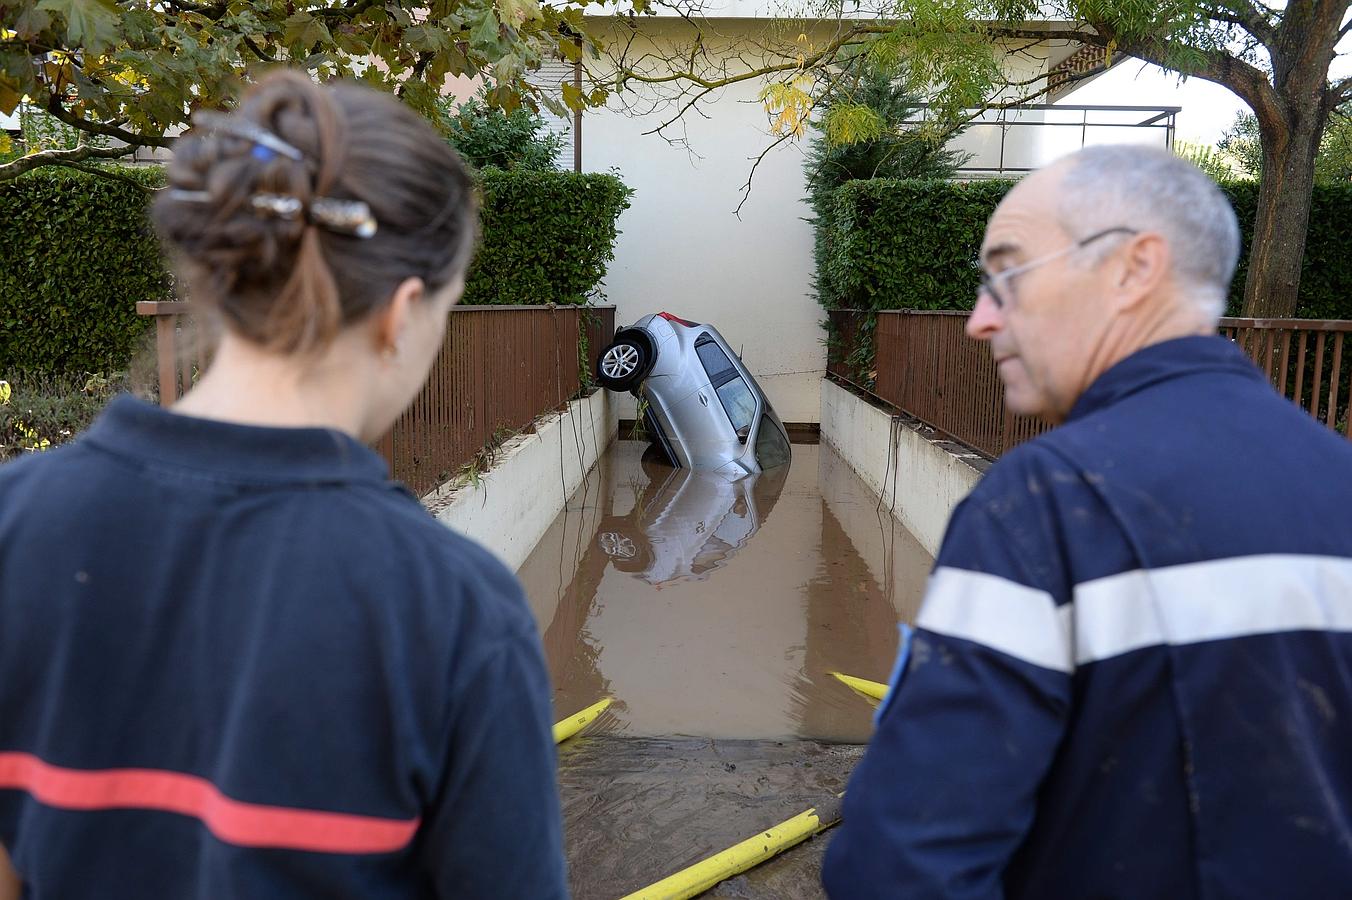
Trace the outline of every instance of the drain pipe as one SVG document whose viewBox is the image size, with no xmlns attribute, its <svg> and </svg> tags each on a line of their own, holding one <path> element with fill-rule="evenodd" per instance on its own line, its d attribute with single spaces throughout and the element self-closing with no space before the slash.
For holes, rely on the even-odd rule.
<svg viewBox="0 0 1352 900">
<path fill-rule="evenodd" d="M 732 847 L 637 892 L 628 895 L 621 900 L 689 900 L 723 881 L 748 870 L 834 825 L 841 820 L 842 794 L 831 798 Z"/>
</svg>

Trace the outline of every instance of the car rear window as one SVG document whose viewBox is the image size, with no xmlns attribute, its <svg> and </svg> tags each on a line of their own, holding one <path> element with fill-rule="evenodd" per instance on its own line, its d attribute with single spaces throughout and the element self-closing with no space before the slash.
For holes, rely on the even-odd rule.
<svg viewBox="0 0 1352 900">
<path fill-rule="evenodd" d="M 782 433 L 767 416 L 762 416 L 756 440 L 755 451 L 758 463 L 763 470 L 774 468 L 789 462 L 791 454 L 790 448 Z"/>
</svg>

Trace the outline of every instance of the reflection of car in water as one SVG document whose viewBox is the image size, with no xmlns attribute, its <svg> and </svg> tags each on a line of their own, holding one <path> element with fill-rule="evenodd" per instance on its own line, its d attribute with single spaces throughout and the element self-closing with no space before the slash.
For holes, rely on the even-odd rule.
<svg viewBox="0 0 1352 900">
<path fill-rule="evenodd" d="M 783 489 L 789 467 L 782 465 L 766 472 L 732 478 L 722 473 L 669 467 L 652 450 L 644 457 L 643 468 L 650 481 L 630 514 L 603 519 L 598 530 L 597 543 L 615 568 L 659 586 L 685 579 L 701 580 L 743 548 L 765 521 Z"/>
<path fill-rule="evenodd" d="M 697 469 L 712 469 L 734 477 L 785 465 L 792 454 L 785 429 L 749 371 L 712 326 L 692 323 L 664 312 L 643 317 L 632 326 L 620 330 L 598 361 L 598 381 L 609 390 L 632 392 L 643 400 L 643 424 L 650 438 L 673 465 Z"/>
</svg>

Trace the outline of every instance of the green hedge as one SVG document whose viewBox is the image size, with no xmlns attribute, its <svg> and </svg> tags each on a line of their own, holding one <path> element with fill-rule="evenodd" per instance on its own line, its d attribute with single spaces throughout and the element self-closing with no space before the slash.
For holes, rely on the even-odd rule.
<svg viewBox="0 0 1352 900">
<path fill-rule="evenodd" d="M 50 376 L 126 370 L 150 322 L 135 314 L 135 301 L 167 298 L 169 289 L 158 246 L 144 215 L 150 194 L 127 182 L 70 170 L 42 169 L 0 185 L 0 379 L 16 372 Z M 553 172 L 507 172 L 491 169 L 480 174 L 483 196 L 483 241 L 470 272 L 464 302 L 470 304 L 583 303 L 599 282 L 613 256 L 617 217 L 627 207 L 631 191 L 612 175 Z M 121 174 L 152 188 L 163 183 L 159 169 L 118 169 Z"/>
<path fill-rule="evenodd" d="M 90 425 L 115 393 L 132 387 L 126 377 L 105 378 L 100 376 L 74 378 L 69 376 L 56 377 L 22 374 L 9 383 L 9 399 L 5 400 L 5 389 L 0 385 L 0 462 L 25 453 L 49 448 L 68 442 Z"/>
<path fill-rule="evenodd" d="M 148 193 L 135 184 L 71 170 L 52 169 L 30 173 L 0 186 L 0 371 L 0 378 L 17 370 L 48 374 L 115 371 L 124 367 L 135 351 L 149 323 L 134 312 L 138 300 L 165 299 L 168 282 L 158 261 L 158 246 L 144 215 Z M 149 188 L 163 183 L 159 169 L 124 169 L 121 174 Z"/>
<path fill-rule="evenodd" d="M 1313 195 L 1309 229 L 1303 261 L 1297 317 L 1317 319 L 1352 319 L 1352 185 L 1342 184 L 1316 185 Z M 1258 183 L 1251 181 L 1222 184 L 1222 188 L 1230 198 L 1239 219 L 1243 248 L 1227 311 L 1230 316 L 1239 316 L 1257 205 Z"/>
<path fill-rule="evenodd" d="M 817 274 L 819 299 L 826 308 L 885 309 L 971 309 L 978 285 L 976 262 L 986 221 L 1014 182 L 1006 181 L 945 182 L 876 180 L 851 181 L 837 190 L 830 213 L 819 226 L 824 229 Z M 1302 317 L 1352 319 L 1352 255 L 1348 251 L 1348 222 L 1352 220 L 1352 186 L 1328 185 L 1315 188 L 1297 315 Z M 1237 211 L 1244 247 L 1231 295 L 1229 315 L 1239 314 L 1258 191 L 1256 182 L 1238 182 L 1221 185 Z"/>
<path fill-rule="evenodd" d="M 848 182 L 838 189 L 825 222 L 818 225 L 828 229 L 819 260 L 818 285 L 819 300 L 825 308 L 870 309 L 969 309 L 973 304 L 977 283 L 976 258 L 987 219 L 1010 187 L 1011 182 L 871 179 Z"/>
<path fill-rule="evenodd" d="M 584 304 L 603 276 L 614 255 L 618 216 L 628 207 L 632 191 L 613 175 L 546 171 L 504 170 L 488 168 L 478 175 L 482 189 L 482 242 L 468 276 L 464 304 L 523 305 L 547 303 Z"/>
</svg>

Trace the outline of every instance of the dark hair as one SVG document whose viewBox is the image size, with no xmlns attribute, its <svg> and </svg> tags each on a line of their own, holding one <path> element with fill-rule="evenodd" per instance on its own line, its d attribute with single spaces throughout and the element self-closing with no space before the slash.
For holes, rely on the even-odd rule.
<svg viewBox="0 0 1352 900">
<path fill-rule="evenodd" d="M 219 127 L 196 128 L 177 141 L 168 171 L 169 188 L 156 200 L 152 215 L 160 235 L 174 251 L 194 303 L 220 314 L 233 331 L 262 346 L 285 352 L 302 352 L 327 345 L 344 325 L 360 319 L 385 302 L 404 279 L 419 276 L 433 292 L 452 282 L 467 266 L 477 233 L 477 207 L 471 182 L 462 161 L 429 124 L 392 97 L 348 83 L 321 86 L 296 71 L 277 70 L 261 79 Z M 314 223 L 308 214 L 312 200 L 319 197 L 367 203 L 377 224 L 374 236 L 363 238 Z M 258 211 L 252 201 L 261 193 L 297 198 L 305 213 L 288 219 Z M 302 161 L 262 148 L 243 134 L 260 127 L 301 152 Z"/>
</svg>

